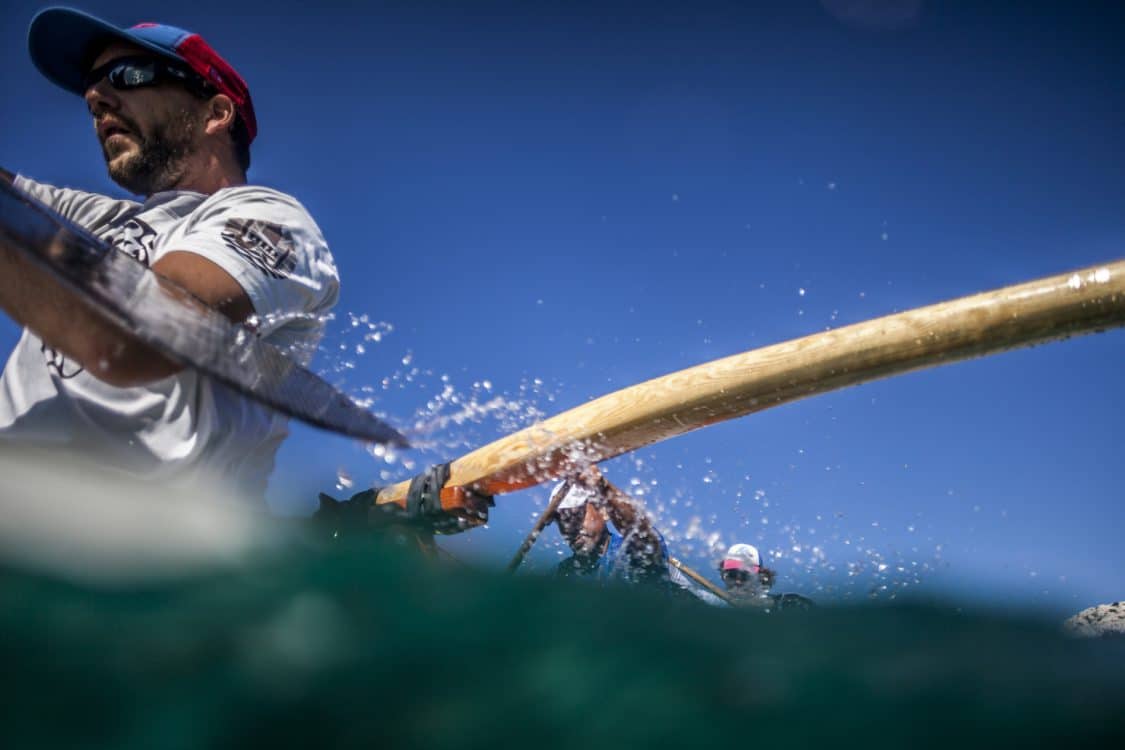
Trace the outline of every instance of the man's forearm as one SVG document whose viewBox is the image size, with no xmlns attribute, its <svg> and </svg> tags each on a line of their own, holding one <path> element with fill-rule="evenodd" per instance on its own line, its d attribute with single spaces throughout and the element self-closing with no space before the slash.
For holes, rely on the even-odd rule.
<svg viewBox="0 0 1125 750">
<path fill-rule="evenodd" d="M 150 382 L 178 371 L 179 367 L 119 328 L 87 305 L 75 294 L 6 241 L 0 241 L 0 307 L 18 323 L 32 330 L 46 343 L 81 365 L 96 377 L 113 385 L 127 386 Z"/>
<path fill-rule="evenodd" d="M 654 529 L 646 514 L 637 505 L 637 501 L 603 478 L 600 482 L 601 495 L 605 501 L 610 519 L 622 534 L 639 533 L 645 534 L 654 533 Z"/>
</svg>

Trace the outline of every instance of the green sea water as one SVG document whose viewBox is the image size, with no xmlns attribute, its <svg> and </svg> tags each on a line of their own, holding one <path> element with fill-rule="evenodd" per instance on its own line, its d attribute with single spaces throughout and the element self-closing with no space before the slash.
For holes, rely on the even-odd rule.
<svg viewBox="0 0 1125 750">
<path fill-rule="evenodd" d="M 833 747 L 842 742 L 867 748 L 1032 746 L 1125 747 L 1125 639 L 1081 641 L 1061 636 L 1056 621 L 959 609 L 950 603 L 822 607 L 813 610 L 773 613 L 716 609 L 650 592 L 481 570 L 432 559 L 362 537 L 327 545 L 294 544 L 217 571 L 129 584 L 79 584 L 9 564 L 0 574 L 0 650 L 3 662 L 4 747 L 182 748 L 267 746 L 334 747 L 720 747 L 724 746 Z"/>
</svg>

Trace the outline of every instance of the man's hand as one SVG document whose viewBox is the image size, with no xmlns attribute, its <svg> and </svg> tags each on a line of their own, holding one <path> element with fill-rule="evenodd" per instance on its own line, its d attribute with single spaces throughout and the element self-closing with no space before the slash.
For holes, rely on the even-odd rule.
<svg viewBox="0 0 1125 750">
<path fill-rule="evenodd" d="M 479 493 L 469 488 L 459 487 L 454 489 L 461 506 L 460 508 L 446 513 L 446 518 L 435 523 L 435 531 L 442 534 L 451 534 L 460 533 L 478 527 L 487 523 L 489 518 L 489 508 L 496 506 L 493 496 Z"/>
<path fill-rule="evenodd" d="M 590 500 L 595 506 L 604 508 L 606 504 L 610 486 L 596 464 L 591 463 L 581 468 L 572 480 L 576 484 L 591 491 L 593 495 Z"/>
</svg>

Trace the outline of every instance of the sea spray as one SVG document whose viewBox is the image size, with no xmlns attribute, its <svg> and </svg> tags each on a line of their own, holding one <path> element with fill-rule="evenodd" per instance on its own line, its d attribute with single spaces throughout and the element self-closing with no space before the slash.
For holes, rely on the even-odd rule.
<svg viewBox="0 0 1125 750">
<path fill-rule="evenodd" d="M 943 569 L 941 542 L 920 539 L 908 548 L 893 547 L 878 520 L 868 523 L 831 510 L 833 504 L 826 500 L 812 518 L 786 513 L 786 493 L 760 487 L 744 469 L 721 466 L 708 456 L 677 464 L 677 480 L 662 483 L 661 459 L 639 451 L 604 464 L 610 478 L 641 502 L 667 540 L 671 553 L 712 578 L 725 549 L 734 542 L 749 541 L 761 548 L 765 564 L 779 570 L 778 591 L 797 591 L 813 598 L 894 599 L 922 587 Z M 372 484 L 386 485 L 409 478 L 426 466 L 452 459 L 500 437 L 535 424 L 558 412 L 559 394 L 566 391 L 565 382 L 529 374 L 507 389 L 491 378 L 441 370 L 423 353 L 416 352 L 396 340 L 397 326 L 362 313 L 345 312 L 329 323 L 318 360 L 326 377 L 331 376 L 364 405 L 407 429 L 415 449 L 405 453 L 382 445 L 364 448 L 372 463 L 336 467 L 335 489 L 343 494 Z M 558 534 L 548 527 L 525 563 L 524 572 L 548 573 L 567 551 Z M 505 513 L 517 503 L 529 508 L 521 533 L 532 525 L 545 506 L 550 481 L 544 486 L 504 500 L 493 513 Z M 374 381 L 362 382 L 376 363 L 387 365 Z M 724 506 L 734 508 L 734 516 L 701 510 Z M 581 464 L 581 446 L 575 457 Z"/>
</svg>

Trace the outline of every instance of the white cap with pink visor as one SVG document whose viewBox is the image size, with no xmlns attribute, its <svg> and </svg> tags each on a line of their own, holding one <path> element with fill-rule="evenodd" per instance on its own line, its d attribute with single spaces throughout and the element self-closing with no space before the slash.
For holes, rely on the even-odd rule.
<svg viewBox="0 0 1125 750">
<path fill-rule="evenodd" d="M 760 558 L 758 549 L 753 545 L 741 543 L 730 546 L 721 564 L 721 570 L 742 570 L 752 574 L 758 573 L 760 568 Z"/>
</svg>

